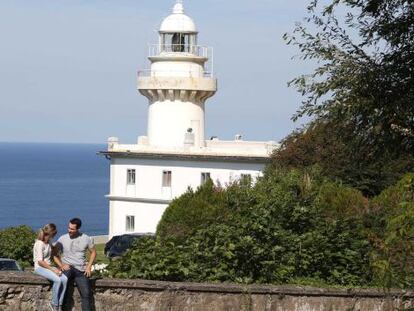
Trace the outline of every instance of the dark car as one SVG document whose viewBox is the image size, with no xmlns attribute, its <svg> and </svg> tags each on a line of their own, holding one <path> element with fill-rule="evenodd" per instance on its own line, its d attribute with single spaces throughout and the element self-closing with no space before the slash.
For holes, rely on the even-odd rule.
<svg viewBox="0 0 414 311">
<path fill-rule="evenodd" d="M 117 236 L 113 236 L 111 240 L 110 240 L 105 244 L 104 253 L 107 257 L 113 259 L 121 256 L 133 245 L 134 241 L 140 238 L 145 237 L 154 237 L 154 234 L 150 233 L 138 233 L 134 234 L 126 234 Z"/>
<path fill-rule="evenodd" d="M 0 258 L 0 271 L 23 271 L 23 270 L 20 266 L 15 260 L 6 258 Z"/>
</svg>

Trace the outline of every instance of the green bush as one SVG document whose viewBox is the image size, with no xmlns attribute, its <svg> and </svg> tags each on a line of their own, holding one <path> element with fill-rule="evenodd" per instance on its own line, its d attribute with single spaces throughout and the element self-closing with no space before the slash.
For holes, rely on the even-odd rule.
<svg viewBox="0 0 414 311">
<path fill-rule="evenodd" d="M 159 237 L 155 240 L 145 239 L 140 241 L 120 260 L 111 264 L 109 269 L 111 276 L 176 281 L 197 281 L 255 283 L 291 283 L 300 280 L 330 284 L 351 285 L 369 284 L 371 275 L 369 258 L 370 246 L 364 234 L 362 216 L 367 209 L 366 201 L 358 191 L 324 180 L 316 169 L 308 172 L 280 170 L 268 170 L 253 186 L 248 180 L 233 184 L 217 193 L 214 186 L 210 184 L 195 192 L 188 192 L 172 204 L 158 229 Z M 196 211 L 188 216 L 191 206 L 196 206 Z M 216 207 L 209 201 L 212 196 Z M 202 211 L 203 206 L 208 208 L 206 212 Z M 160 228 L 177 228 L 166 230 Z"/>
<path fill-rule="evenodd" d="M 375 275 L 378 282 L 387 287 L 395 287 L 414 288 L 414 174 L 411 173 L 404 176 L 397 184 L 386 189 L 377 197 L 373 199 L 371 207 L 375 216 L 374 220 L 371 224 L 371 238 L 375 243 L 375 250 L 372 254 L 373 265 L 375 269 Z"/>
<path fill-rule="evenodd" d="M 223 191 L 220 187 L 216 187 L 210 179 L 195 191 L 190 188 L 187 192 L 171 202 L 171 203 L 164 213 L 157 227 L 157 236 L 163 240 L 173 240 L 176 242 L 180 242 L 199 228 L 206 226 L 215 221 L 220 217 L 225 217 L 224 200 Z"/>
<path fill-rule="evenodd" d="M 184 281 L 192 278 L 189 276 L 190 270 L 188 266 L 190 253 L 183 250 L 183 246 L 177 246 L 172 242 L 164 243 L 149 237 L 147 237 L 137 240 L 133 247 L 119 260 L 111 261 L 108 267 L 108 273 L 112 276 L 124 278 L 136 278 L 156 280 L 177 281 Z"/>
<path fill-rule="evenodd" d="M 34 232 L 30 227 L 26 226 L 19 226 L 17 227 L 12 227 L 0 230 L 0 257 L 4 257 L 14 259 L 19 261 L 23 266 L 27 266 L 33 263 L 33 259 L 32 250 L 33 246 L 36 236 Z"/>
</svg>

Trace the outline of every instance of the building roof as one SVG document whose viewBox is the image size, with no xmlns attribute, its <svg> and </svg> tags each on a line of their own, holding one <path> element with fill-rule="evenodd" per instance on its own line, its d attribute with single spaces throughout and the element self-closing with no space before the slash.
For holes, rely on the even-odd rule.
<svg viewBox="0 0 414 311">
<path fill-rule="evenodd" d="M 225 155 L 213 154 L 179 153 L 164 153 L 160 152 L 156 153 L 152 152 L 126 151 L 102 151 L 97 154 L 104 155 L 109 158 L 133 158 L 152 159 L 175 160 L 200 161 L 227 162 L 257 163 L 270 163 L 270 157 L 255 156 L 241 155 Z"/>
<path fill-rule="evenodd" d="M 163 20 L 160 27 L 159 32 L 164 33 L 172 33 L 176 32 L 185 33 L 197 33 L 197 28 L 192 18 L 185 14 L 183 5 L 181 1 L 177 1 L 173 8 L 172 13 Z"/>
<path fill-rule="evenodd" d="M 275 149 L 279 148 L 279 145 L 273 141 L 242 141 L 240 135 L 236 135 L 236 139 L 231 141 L 223 141 L 216 138 L 205 141 L 203 146 L 185 145 L 178 147 L 161 147 L 148 144 L 148 137 L 144 136 L 139 136 L 137 144 L 121 144 L 116 136 L 108 138 L 108 149 L 99 153 L 109 157 L 122 157 L 133 158 L 191 160 L 195 161 L 238 162 L 265 163 L 270 162 L 271 155 Z"/>
</svg>

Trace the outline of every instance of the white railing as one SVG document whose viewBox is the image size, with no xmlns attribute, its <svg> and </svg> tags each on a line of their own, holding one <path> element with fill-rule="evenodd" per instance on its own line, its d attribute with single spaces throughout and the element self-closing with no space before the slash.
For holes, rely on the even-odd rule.
<svg viewBox="0 0 414 311">
<path fill-rule="evenodd" d="M 137 74 L 138 78 L 143 77 L 195 77 L 193 78 L 200 77 L 211 78 L 213 77 L 213 73 L 208 71 L 205 71 L 200 74 L 199 72 L 189 71 L 163 70 L 165 71 L 157 70 L 154 71 L 150 69 L 145 69 L 147 70 L 141 70 L 137 71 Z"/>
<path fill-rule="evenodd" d="M 214 56 L 212 47 L 194 45 L 180 44 L 149 44 L 149 57 L 161 56 L 170 55 L 175 55 L 194 56 L 208 58 L 204 65 L 205 71 L 204 77 L 212 77 L 214 72 Z"/>
<path fill-rule="evenodd" d="M 210 47 L 194 45 L 186 44 L 150 44 L 149 47 L 149 57 L 158 56 L 164 53 L 181 53 L 188 54 L 200 57 L 210 58 L 212 55 L 212 50 Z"/>
</svg>

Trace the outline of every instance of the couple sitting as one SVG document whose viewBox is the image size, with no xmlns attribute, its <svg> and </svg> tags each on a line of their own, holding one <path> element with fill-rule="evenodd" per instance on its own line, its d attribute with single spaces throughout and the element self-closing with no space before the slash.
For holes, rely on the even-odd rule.
<svg viewBox="0 0 414 311">
<path fill-rule="evenodd" d="M 96 251 L 92 239 L 79 231 L 82 223 L 77 217 L 70 220 L 68 228 L 68 234 L 63 235 L 52 245 L 51 241 L 57 232 L 55 224 L 47 224 L 40 230 L 36 241 L 33 248 L 33 258 L 35 267 L 34 272 L 39 275 L 44 277 L 53 282 L 52 293 L 52 300 L 49 305 L 50 311 L 62 310 L 63 301 L 68 281 L 76 283 L 79 293 L 81 297 L 82 311 L 87 311 L 92 310 L 91 293 L 91 287 L 89 279 L 91 275 L 91 268 L 96 256 Z M 86 261 L 86 253 L 88 249 L 90 251 L 89 262 Z M 57 266 L 51 266 L 51 258 Z"/>
</svg>

